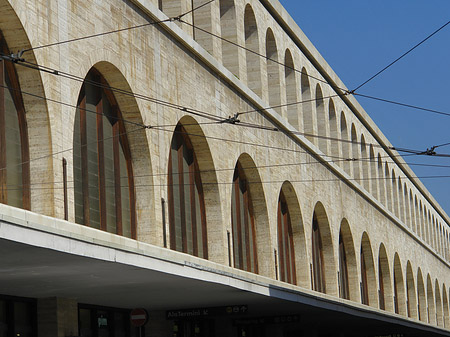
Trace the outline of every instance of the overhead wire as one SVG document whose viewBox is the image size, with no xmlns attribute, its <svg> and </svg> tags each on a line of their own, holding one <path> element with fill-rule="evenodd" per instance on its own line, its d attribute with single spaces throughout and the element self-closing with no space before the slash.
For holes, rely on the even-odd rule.
<svg viewBox="0 0 450 337">
<path fill-rule="evenodd" d="M 221 40 L 225 42 L 229 43 L 239 48 L 250 52 L 277 64 L 281 65 L 286 68 L 302 74 L 308 77 L 331 86 L 329 82 L 319 78 L 297 69 L 284 64 L 283 63 L 268 57 L 239 44 L 222 37 L 221 36 L 208 31 L 191 23 L 181 20 L 181 22 L 192 27 Z M 335 87 L 343 92 L 335 96 L 357 95 L 366 98 L 378 100 L 383 102 L 402 106 L 424 111 L 426 112 L 430 112 L 448 116 L 450 116 L 450 113 L 448 113 L 428 108 L 416 106 L 381 98 L 376 97 L 355 92 L 356 89 L 349 90 L 345 88 Z M 255 109 L 241 112 L 240 114 L 260 111 L 262 109 Z M 312 101 L 318 100 L 316 99 L 318 98 L 310 100 Z M 441 28 L 441 29 L 445 27 L 448 23 Z M 310 101 L 308 99 L 304 102 Z M 362 86 L 360 86 L 357 89 L 358 89 Z"/>
<path fill-rule="evenodd" d="M 25 66 L 37 67 L 36 70 L 45 71 L 50 73 L 68 78 L 74 79 L 81 82 L 87 82 L 100 87 L 124 94 L 150 101 L 154 103 L 168 106 L 175 109 L 182 110 L 191 114 L 217 121 L 218 122 L 226 122 L 228 119 L 221 120 L 218 116 L 212 114 L 169 102 L 160 100 L 146 96 L 126 91 L 122 89 L 114 88 L 110 86 L 73 75 L 50 68 L 31 63 L 23 60 L 27 65 Z M 266 108 L 245 111 L 236 113 L 235 116 L 255 111 L 263 111 L 269 108 L 277 108 L 283 106 L 287 106 L 320 100 L 324 97 L 284 104 Z M 376 98 L 366 95 L 357 94 L 364 97 L 381 100 L 391 103 L 407 106 L 409 105 Z M 179 16 L 181 17 L 214 1 L 215 0 L 211 0 L 195 8 L 194 9 Z M 414 108 L 437 113 L 438 112 L 431 109 L 409 106 Z M 240 123 L 240 125 L 259 128 L 258 127 L 250 124 Z M 311 137 L 322 137 L 316 135 L 302 134 Z M 278 131 L 277 129 L 268 127 L 268 130 Z M 378 144 L 371 144 L 373 145 L 382 147 L 384 147 Z M 339 96 L 338 94 L 329 96 L 330 97 Z M 348 142 L 355 143 L 354 141 L 350 141 Z M 257 54 L 259 55 L 264 57 L 262 54 Z M 267 127 L 259 127 L 263 129 Z M 218 34 L 217 37 L 221 38 Z M 233 123 L 239 125 L 238 123 Z"/>
<path fill-rule="evenodd" d="M 240 125 L 251 127 L 264 128 L 271 131 L 271 127 L 258 126 L 244 123 Z M 52 70 L 43 68 L 44 69 L 37 69 L 53 73 L 56 75 L 61 75 L 59 74 L 61 73 L 56 70 Z M 314 135 L 303 133 L 298 132 L 298 134 L 301 134 L 312 137 L 322 137 L 324 136 Z M 184 22 L 181 18 L 182 16 L 187 14 L 191 12 L 196 9 L 194 9 L 180 16 L 175 18 L 175 19 L 179 19 L 180 21 Z M 212 0 L 196 8 L 197 9 L 204 6 L 215 0 Z M 289 103 L 285 105 L 297 104 L 301 104 L 307 101 L 302 102 Z M 340 141 L 344 141 L 350 143 L 355 143 L 354 141 L 348 140 L 338 140 Z M 323 137 L 331 140 L 336 140 L 338 139 L 333 139 L 330 137 Z M 260 56 L 265 57 L 266 59 L 270 59 L 263 55 L 256 53 Z M 62 75 L 69 76 L 74 76 L 69 74 L 65 73 Z M 60 43 L 64 43 L 71 42 L 73 41 L 63 41 Z M 78 78 L 79 79 L 77 80 L 86 81 L 86 79 Z M 130 27 L 127 29 L 138 28 L 138 26 L 137 26 L 135 27 Z M 113 31 L 111 32 L 104 33 L 107 34 L 112 33 L 118 31 Z M 317 97 L 316 99 L 308 100 L 309 101 L 317 101 Z M 183 107 L 179 106 L 175 108 L 181 109 L 179 108 L 183 109 Z M 47 46 L 42 46 L 35 48 L 42 48 Z M 283 105 L 277 105 L 279 106 L 275 106 L 275 108 L 282 106 Z M 242 112 L 241 114 L 249 112 L 250 111 L 245 111 L 247 112 Z M 286 66 L 280 62 L 278 62 L 281 65 Z M 95 37 L 93 36 L 88 36 L 90 37 L 86 37 L 84 38 Z M 265 110 L 263 109 L 258 109 L 258 111 Z M 273 129 L 272 130 L 276 131 L 280 131 L 278 130 Z M 293 70 L 298 71 L 298 70 L 292 68 Z M 146 127 L 147 126 L 141 125 L 142 127 Z M 366 143 L 366 145 L 370 145 L 371 144 Z M 109 90 L 112 87 L 108 87 Z M 375 145 L 379 146 L 379 144 L 375 144 Z M 320 79 L 315 78 L 319 81 Z M 271 61 L 277 62 L 273 60 Z M 98 83 L 94 84 L 98 85 Z M 333 96 L 337 96 L 339 95 L 335 95 Z M 320 98 L 318 99 L 322 99 L 324 98 Z M 206 116 L 202 116 L 200 117 L 204 117 Z M 199 29 L 198 27 L 195 28 Z M 304 72 L 299 71 L 302 73 Z M 72 107 L 74 107 L 73 104 Z"/>
<path fill-rule="evenodd" d="M 157 99 L 147 96 L 131 92 L 115 87 L 85 78 L 67 73 L 51 68 L 29 63 L 25 61 L 29 67 L 32 65 L 35 70 L 42 70 L 47 71 L 55 75 L 60 76 L 83 83 L 87 83 L 113 92 L 122 94 L 154 103 L 160 105 L 178 110 L 214 121 L 218 123 L 226 123 L 229 119 L 193 108 Z M 276 127 L 269 127 L 240 121 L 231 123 L 240 126 L 283 132 L 282 130 Z M 73 108 L 78 108 L 78 106 L 71 104 L 24 91 L 20 91 L 21 93 L 62 105 Z M 318 138 L 323 138 L 331 140 L 359 144 L 363 144 L 360 142 L 349 140 L 310 134 L 297 131 L 293 131 L 294 134 Z M 113 117 L 117 120 L 121 120 L 125 122 L 141 126 L 150 129 L 158 126 L 147 125 L 130 121 L 121 117 Z M 306 103 L 324 99 L 328 97 L 323 97 L 297 102 L 289 103 L 289 105 Z M 380 147 L 383 148 L 383 146 L 377 143 L 364 143 L 368 146 Z M 284 105 L 279 105 L 272 107 L 267 107 L 263 109 L 253 110 L 255 111 L 279 107 Z M 251 111 L 250 110 L 239 113 L 239 112 L 234 115 L 244 114 Z M 23 65 L 23 63 L 19 61 L 18 65 Z M 17 90 L 14 88 L 7 87 L 12 90 Z M 396 149 L 393 147 L 388 147 L 391 149 Z M 6 87 L 4 86 L 0 85 L 0 87 Z"/>
<path fill-rule="evenodd" d="M 80 37 L 52 43 L 35 47 L 25 49 L 19 52 L 18 55 L 20 57 L 25 53 L 29 51 L 65 44 L 102 36 L 118 33 L 125 31 L 132 30 L 149 26 L 173 21 L 178 20 L 187 15 L 192 13 L 197 10 L 215 1 L 216 0 L 210 0 L 198 6 L 175 17 L 171 17 L 163 20 L 160 20 L 143 24 L 114 30 Z"/>
<path fill-rule="evenodd" d="M 243 169 L 247 170 L 252 169 L 261 169 L 282 167 L 291 166 L 315 165 L 319 164 L 323 164 L 323 162 L 319 161 L 310 162 L 306 161 L 307 162 L 296 162 L 276 164 L 256 165 L 247 166 L 243 166 Z M 230 168 L 219 168 L 215 169 L 195 170 L 191 172 L 195 173 L 214 173 L 226 171 L 234 171 L 235 167 Z M 166 176 L 168 173 L 153 173 L 149 174 L 145 174 L 133 175 L 133 178 L 153 177 L 162 176 Z M 27 186 L 38 185 L 58 184 L 62 184 L 65 182 L 58 182 L 52 181 L 50 182 L 41 182 L 28 184 Z M 350 180 L 367 180 L 392 179 L 392 177 L 388 177 L 380 178 L 381 177 L 367 178 L 368 177 L 359 179 L 355 178 L 351 178 Z M 378 162 L 377 158 L 372 159 L 368 158 L 359 158 L 352 161 Z M 344 158 L 339 160 L 328 160 L 325 162 L 331 163 L 335 163 L 339 162 L 348 161 L 348 160 Z M 121 176 L 120 179 L 127 179 L 129 176 Z M 7 185 L 10 186 L 24 186 L 21 184 L 16 184 L 14 185 Z M 74 181 L 67 181 L 67 183 L 74 183 Z M 72 151 L 73 148 L 65 150 L 68 151 Z M 109 138 L 113 138 L 121 135 L 109 137 Z M 389 157 L 391 156 L 383 156 L 383 158 Z M 334 179 L 337 181 L 343 179 Z M 391 165 L 395 162 L 390 162 Z M 408 155 L 412 156 L 413 154 Z"/>
<path fill-rule="evenodd" d="M 253 54 L 263 58 L 269 61 L 282 66 L 288 69 L 293 71 L 304 75 L 320 82 L 332 86 L 329 82 L 321 78 L 314 76 L 303 71 L 287 65 L 279 61 L 262 54 L 258 52 L 227 39 L 219 35 L 206 30 L 198 26 L 186 21 L 180 19 L 179 21 L 182 23 L 192 27 L 192 28 L 212 36 L 221 40 Z M 335 87 L 343 91 L 343 94 L 349 90 L 344 88 Z"/>
<path fill-rule="evenodd" d="M 450 24 L 450 21 L 447 22 L 425 38 L 411 48 L 393 61 L 386 66 L 375 74 L 352 90 L 352 92 L 355 92 L 385 71 L 400 60 L 417 48 L 436 34 Z"/>
</svg>

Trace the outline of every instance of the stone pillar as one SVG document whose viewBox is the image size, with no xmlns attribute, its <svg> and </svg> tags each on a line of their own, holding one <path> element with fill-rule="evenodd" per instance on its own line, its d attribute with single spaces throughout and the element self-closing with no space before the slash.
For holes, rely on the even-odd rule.
<svg viewBox="0 0 450 337">
<path fill-rule="evenodd" d="M 53 297 L 51 298 L 38 299 L 37 306 L 37 312 L 38 334 L 39 337 L 59 337 L 78 336 L 78 308 L 76 300 L 72 299 L 60 298 Z"/>
</svg>

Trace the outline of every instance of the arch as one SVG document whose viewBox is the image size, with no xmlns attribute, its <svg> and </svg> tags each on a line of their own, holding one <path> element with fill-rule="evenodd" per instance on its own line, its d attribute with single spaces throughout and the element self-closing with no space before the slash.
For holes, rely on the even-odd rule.
<svg viewBox="0 0 450 337">
<path fill-rule="evenodd" d="M 194 148 L 186 131 L 182 125 L 178 124 L 174 132 L 170 148 L 168 171 L 169 182 L 168 185 L 169 221 L 170 229 L 170 248 L 176 250 L 204 258 L 208 258 L 207 235 L 206 224 L 205 207 L 203 193 L 203 187 Z"/>
<path fill-rule="evenodd" d="M 319 201 L 314 208 L 312 223 L 312 280 L 313 290 L 337 296 L 337 281 L 336 277 L 333 245 L 331 233 L 331 230 L 325 208 Z"/>
<path fill-rule="evenodd" d="M 411 191 L 409 195 L 408 194 L 408 190 L 406 182 L 404 184 L 404 193 L 405 213 L 405 222 L 410 229 L 412 229 L 412 228 L 411 219 L 412 221 L 411 212 Z"/>
<path fill-rule="evenodd" d="M 390 274 L 389 261 L 384 244 L 382 242 L 379 249 L 378 270 L 379 293 L 379 297 L 380 309 L 385 310 L 392 312 L 394 311 L 392 299 L 393 298 L 391 278 Z"/>
<path fill-rule="evenodd" d="M 269 27 L 266 32 L 266 46 L 265 44 L 266 52 L 267 80 L 267 84 L 269 100 L 269 104 L 281 116 L 281 106 L 280 108 L 281 100 L 280 75 L 280 68 L 278 60 L 278 51 L 274 35 L 272 30 Z"/>
<path fill-rule="evenodd" d="M 387 208 L 391 211 L 393 211 L 392 196 L 392 182 L 390 178 L 390 176 L 388 164 L 389 163 L 385 162 L 385 178 L 384 182 L 386 187 L 386 203 Z"/>
<path fill-rule="evenodd" d="M 407 316 L 416 319 L 418 318 L 417 311 L 417 302 L 415 286 L 414 281 L 414 277 L 411 264 L 409 260 L 407 263 L 406 274 L 406 284 L 407 306 Z"/>
<path fill-rule="evenodd" d="M 393 212 L 398 218 L 399 216 L 399 197 L 398 190 L 397 181 L 394 168 L 393 170 L 392 168 L 391 180 L 392 182 L 392 200 Z"/>
<path fill-rule="evenodd" d="M 169 214 L 170 238 L 170 247 L 172 249 L 207 259 L 208 255 L 207 221 L 203 188 L 200 170 L 197 159 L 196 149 L 193 145 L 188 132 L 179 122 L 174 131 L 169 152 L 168 177 L 168 192 Z"/>
<path fill-rule="evenodd" d="M 258 30 L 256 19 L 252 8 L 250 4 L 247 4 L 245 8 L 244 15 L 244 26 L 246 54 L 247 86 L 252 90 L 260 97 L 262 93 L 261 80 L 261 63 L 260 56 L 254 53 L 260 53 Z"/>
<path fill-rule="evenodd" d="M 378 307 L 378 300 L 377 289 L 373 256 L 370 240 L 367 232 L 364 232 L 362 236 L 360 250 L 360 261 L 361 281 L 360 285 L 361 293 L 361 303 L 374 307 Z"/>
<path fill-rule="evenodd" d="M 178 126 L 183 128 L 185 132 L 180 134 L 188 137 L 192 150 L 195 154 L 197 170 L 199 174 L 197 178 L 202 184 L 201 189 L 203 196 L 204 212 L 200 215 L 205 218 L 206 225 L 207 251 L 207 258 L 212 261 L 224 264 L 228 262 L 228 258 L 222 244 L 226 239 L 226 233 L 221 220 L 222 211 L 215 167 L 209 145 L 201 127 L 195 119 L 191 116 L 184 116 L 178 121 Z"/>
<path fill-rule="evenodd" d="M 427 305 L 428 311 L 427 315 L 428 321 L 428 323 L 432 324 L 436 324 L 436 316 L 435 303 L 434 298 L 433 287 L 430 275 L 428 273 L 427 278 L 427 301 L 428 307 Z"/>
<path fill-rule="evenodd" d="M 75 222 L 88 226 L 135 239 L 137 238 L 136 221 L 136 204 L 135 187 L 131 151 L 120 107 L 113 92 L 108 89 L 109 84 L 103 76 L 96 68 L 92 68 L 87 74 L 79 95 L 75 120 L 73 142 L 73 163 L 75 214 Z M 96 84 L 100 83 L 102 87 Z"/>
<path fill-rule="evenodd" d="M 0 203 L 29 210 L 31 206 L 30 193 L 30 175 L 28 131 L 24 102 L 20 88 L 19 78 L 14 63 L 0 58 L 0 145 L 0 187 Z M 0 30 L 0 52 L 5 55 L 11 54 L 4 38 Z"/>
<path fill-rule="evenodd" d="M 192 13 L 193 35 L 194 40 L 198 42 L 202 47 L 212 55 L 213 55 L 213 35 L 206 33 L 213 31 L 212 11 L 214 7 L 211 3 L 206 3 L 202 0 L 191 0 L 193 12 Z"/>
<path fill-rule="evenodd" d="M 351 230 L 347 220 L 342 218 L 339 234 L 339 254 L 338 252 L 339 260 L 339 297 L 356 301 L 358 300 L 358 278 L 356 257 L 353 238 Z"/>
<path fill-rule="evenodd" d="M 278 258 L 279 276 L 281 281 L 293 284 L 297 284 L 296 273 L 294 244 L 293 237 L 293 233 L 289 209 L 282 189 L 278 200 L 277 215 L 277 224 Z"/>
<path fill-rule="evenodd" d="M 337 129 L 337 121 L 335 107 L 334 102 L 330 97 L 328 107 L 329 105 L 329 115 L 328 124 L 329 122 L 330 135 L 331 139 L 329 141 L 329 147 L 331 151 L 331 156 L 336 158 L 336 160 L 339 156 L 339 142 L 334 140 L 334 139 L 338 139 L 339 137 Z"/>
<path fill-rule="evenodd" d="M 430 245 L 431 245 L 430 232 L 430 226 L 431 228 L 430 219 L 430 213 L 425 203 L 424 204 L 424 240 Z"/>
<path fill-rule="evenodd" d="M 342 138 L 341 145 L 342 159 L 343 167 L 345 172 L 350 175 L 351 174 L 351 170 L 350 161 L 346 159 L 350 159 L 349 138 L 346 120 L 344 112 L 342 110 L 341 115 L 340 122 L 341 140 Z"/>
<path fill-rule="evenodd" d="M 370 190 L 375 199 L 379 199 L 378 186 L 378 178 L 377 171 L 376 162 L 373 144 L 370 144 L 369 153 L 370 171 L 369 175 L 370 183 Z"/>
<path fill-rule="evenodd" d="M 297 84 L 295 67 L 292 55 L 289 49 L 286 49 L 285 54 L 284 63 L 285 79 L 286 93 L 287 115 L 288 122 L 295 128 L 299 131 L 299 105 L 295 103 L 297 103 Z"/>
<path fill-rule="evenodd" d="M 352 161 L 353 165 L 353 176 L 356 181 L 360 183 L 360 156 L 358 146 L 358 141 L 357 137 L 356 128 L 354 124 L 352 124 L 351 129 L 351 139 L 352 157 L 354 160 Z"/>
<path fill-rule="evenodd" d="M 377 179 L 378 183 L 380 197 L 379 198 L 380 202 L 386 206 L 387 208 L 386 195 L 385 180 L 384 178 L 383 165 L 380 152 L 379 154 L 378 152 L 378 175 Z"/>
<path fill-rule="evenodd" d="M 424 211 L 422 206 L 422 202 L 420 199 L 419 204 L 419 220 L 420 226 L 419 235 L 423 240 L 424 238 Z"/>
<path fill-rule="evenodd" d="M 414 198 L 414 207 L 415 211 L 414 218 L 414 230 L 417 235 L 420 236 L 420 216 L 418 202 L 417 195 L 415 195 Z"/>
<path fill-rule="evenodd" d="M 418 268 L 417 277 L 417 292 L 418 306 L 418 310 L 419 320 L 421 321 L 428 322 L 427 304 L 427 300 L 424 282 L 423 279 L 422 273 L 420 268 Z"/>
<path fill-rule="evenodd" d="M 405 200 L 403 190 L 403 185 L 400 176 L 399 176 L 397 181 L 398 183 L 398 203 L 399 215 L 399 219 L 403 221 L 406 225 L 405 216 L 405 207 L 404 202 Z"/>
<path fill-rule="evenodd" d="M 40 73 L 33 69 L 25 67 L 17 67 L 10 61 L 0 61 L 0 67 L 2 71 L 1 81 L 3 86 L 9 86 L 14 90 L 1 89 L 3 96 L 1 105 L 4 110 L 3 116 L 4 120 L 2 129 L 8 122 L 8 127 L 1 131 L 0 144 L 7 144 L 2 150 L 2 161 L 0 165 L 3 169 L 0 179 L 0 184 L 3 188 L 3 192 L 0 191 L 0 202 L 30 210 L 37 213 L 63 218 L 64 213 L 54 206 L 57 200 L 63 200 L 63 189 L 48 189 L 47 182 L 54 182 L 54 159 L 62 157 L 53 157 L 52 146 L 53 131 L 50 127 L 47 100 L 41 98 L 46 96 Z M 0 21 L 0 52 L 7 55 L 20 50 L 30 50 L 27 54 L 27 61 L 32 63 L 37 64 L 36 58 L 30 42 L 21 21 L 8 1 L 2 1 Z M 14 184 L 14 189 L 8 188 Z M 45 194 L 41 191 L 45 187 Z M 15 173 L 11 170 L 13 166 Z M 29 185 L 35 187 L 30 189 Z M 5 192 L 9 192 L 9 196 Z"/>
<path fill-rule="evenodd" d="M 442 301 L 440 292 L 440 288 L 438 280 L 436 278 L 435 283 L 435 294 L 436 314 L 436 324 L 441 327 L 443 327 L 443 312 Z"/>
<path fill-rule="evenodd" d="M 327 125 L 325 113 L 325 102 L 323 96 L 322 89 L 318 83 L 316 86 L 316 94 L 315 98 L 316 106 L 316 115 L 318 135 L 318 141 L 317 141 L 319 148 L 324 154 L 328 154 L 328 150 L 327 129 Z"/>
<path fill-rule="evenodd" d="M 237 36 L 237 26 L 236 15 L 235 0 L 220 0 L 220 23 L 222 42 L 222 62 L 225 67 L 232 73 L 236 76 L 239 76 L 239 61 L 238 57 L 239 53 L 237 43 L 238 43 Z M 228 41 L 233 43 L 226 42 Z"/>
<path fill-rule="evenodd" d="M 314 135 L 314 125 L 312 108 L 310 84 L 308 75 L 307 71 L 303 66 L 301 73 L 301 87 L 302 99 L 301 99 L 303 103 L 301 104 L 302 108 L 303 122 L 303 132 L 305 133 L 305 137 L 311 142 L 314 143 L 316 139 L 311 136 Z"/>
<path fill-rule="evenodd" d="M 309 286 L 310 282 L 309 275 L 309 265 L 307 255 L 305 233 L 302 215 L 297 196 L 294 188 L 290 182 L 286 181 L 282 184 L 280 195 L 283 194 L 287 209 L 288 207 L 292 232 L 294 252 L 295 262 L 296 278 L 297 284 L 305 288 Z"/>
<path fill-rule="evenodd" d="M 361 134 L 361 142 L 360 146 L 361 158 L 361 173 L 362 184 L 367 191 L 371 190 L 370 189 L 369 172 L 369 164 L 368 160 L 369 160 L 367 153 L 367 148 L 365 138 L 363 134 Z"/>
<path fill-rule="evenodd" d="M 447 292 L 447 288 L 445 284 L 445 282 L 442 286 L 443 307 L 443 324 L 445 328 L 449 328 L 450 326 L 450 318 L 449 305 Z"/>
<path fill-rule="evenodd" d="M 254 162 L 248 154 L 244 153 L 239 158 L 236 164 L 233 179 L 231 204 L 232 231 L 233 253 L 233 264 L 235 268 L 257 273 L 270 277 L 274 277 L 273 268 L 274 263 L 273 256 L 270 245 L 266 244 L 270 241 L 270 234 L 268 224 L 267 210 L 264 193 L 259 173 Z"/>
<path fill-rule="evenodd" d="M 406 308 L 405 303 L 406 305 L 405 288 L 403 278 L 402 268 L 400 260 L 398 253 L 395 253 L 394 260 L 393 274 L 394 294 L 394 312 L 406 316 Z"/>
</svg>

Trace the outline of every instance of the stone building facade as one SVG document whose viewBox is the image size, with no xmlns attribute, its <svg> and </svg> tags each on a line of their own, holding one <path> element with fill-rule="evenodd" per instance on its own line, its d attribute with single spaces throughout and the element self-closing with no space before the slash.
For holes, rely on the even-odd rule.
<svg viewBox="0 0 450 337">
<path fill-rule="evenodd" d="M 147 336 L 268 336 L 377 336 L 382 335 L 429 336 L 450 335 L 449 292 L 450 283 L 449 218 L 277 0 L 180 0 L 38 1 L 0 0 L 1 85 L 0 90 L 0 155 L 2 191 L 0 209 L 1 264 L 0 336 L 137 336 L 139 332 L 128 325 L 129 309 L 145 307 L 151 319 L 140 332 Z M 168 313 L 179 313 L 175 320 Z"/>
</svg>

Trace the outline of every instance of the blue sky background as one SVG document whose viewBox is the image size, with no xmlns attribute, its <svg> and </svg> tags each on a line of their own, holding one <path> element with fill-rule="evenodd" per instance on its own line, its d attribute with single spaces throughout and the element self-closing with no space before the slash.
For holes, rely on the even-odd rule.
<svg viewBox="0 0 450 337">
<path fill-rule="evenodd" d="M 279 0 L 306 35 L 344 83 L 350 90 L 355 88 L 430 34 L 450 20 L 450 0 L 345 0 L 341 1 L 329 0 Z M 359 93 L 450 113 L 450 25 L 449 25 L 383 73 L 358 90 Z M 450 142 L 450 116 L 444 116 L 357 97 L 359 102 L 394 146 L 408 149 L 425 150 L 432 146 Z M 426 178 L 420 179 L 446 212 L 450 214 L 450 158 L 411 156 L 404 159 L 409 163 L 417 163 L 449 166 L 445 168 L 411 166 L 417 176 L 449 176 L 448 178 Z M 450 145 L 437 148 L 435 152 L 450 154 Z"/>
</svg>

